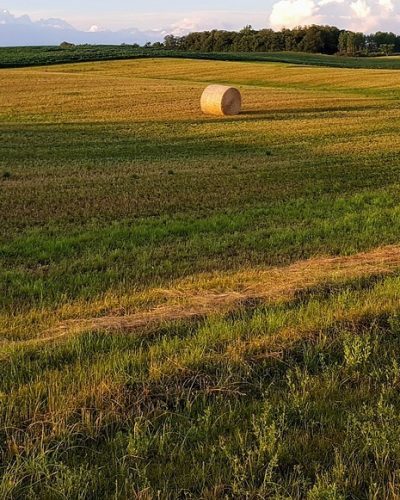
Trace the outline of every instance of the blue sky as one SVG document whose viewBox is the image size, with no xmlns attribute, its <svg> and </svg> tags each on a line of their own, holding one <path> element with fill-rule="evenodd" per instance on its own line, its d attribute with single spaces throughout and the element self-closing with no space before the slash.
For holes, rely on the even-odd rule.
<svg viewBox="0 0 400 500">
<path fill-rule="evenodd" d="M 333 24 L 343 28 L 370 32 L 380 30 L 392 30 L 400 32 L 400 0 L 204 0 L 200 1 L 190 0 L 146 0 L 141 2 L 131 0 L 58 0 L 0 0 L 0 9 L 6 9 L 15 15 L 28 14 L 33 20 L 54 17 L 66 20 L 80 30 L 99 29 L 107 29 L 116 30 L 135 27 L 141 30 L 153 30 L 173 32 L 179 34 L 194 30 L 214 28 L 239 28 L 251 23 L 256 28 L 271 26 L 277 28 L 316 23 L 325 24 Z"/>
<path fill-rule="evenodd" d="M 34 20 L 43 17 L 56 17 L 64 19 L 82 28 L 91 23 L 101 23 L 113 28 L 132 26 L 132 22 L 136 22 L 137 26 L 141 28 L 156 28 L 189 16 L 201 18 L 215 18 L 216 23 L 221 22 L 220 16 L 224 14 L 228 17 L 227 22 L 235 23 L 237 19 L 243 18 L 244 25 L 247 14 L 253 20 L 266 25 L 274 0 L 204 0 L 200 2 L 192 0 L 147 0 L 143 2 L 124 0 L 103 1 L 87 0 L 34 0 L 6 0 L 2 4 L 0 0 L 0 6 L 18 15 L 29 14 Z"/>
<path fill-rule="evenodd" d="M 77 0 L 62 0 L 58 1 L 42 0 L 13 0 L 12 3 L 13 10 L 20 10 L 27 11 L 32 9 L 34 3 L 34 9 L 48 11 L 62 9 L 82 11 L 82 10 L 91 11 L 96 10 L 108 12 L 111 10 L 132 11 L 146 11 L 153 10 L 157 11 L 186 10 L 198 10 L 199 2 L 192 0 L 170 0 L 168 3 L 163 0 L 148 0 L 139 4 L 130 0 L 114 0 L 113 2 L 97 0 L 85 0 L 85 2 Z M 254 0 L 242 1 L 244 0 L 221 0 L 217 1 L 207 0 L 202 0 L 201 5 L 201 10 L 205 9 L 230 10 L 231 8 L 241 10 L 248 8 L 261 9 L 273 4 L 273 0 L 266 1 Z"/>
</svg>

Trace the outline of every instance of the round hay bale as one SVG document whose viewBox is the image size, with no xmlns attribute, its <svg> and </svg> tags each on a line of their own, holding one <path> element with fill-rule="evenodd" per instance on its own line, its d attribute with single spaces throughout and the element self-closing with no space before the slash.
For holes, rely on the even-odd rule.
<svg viewBox="0 0 400 500">
<path fill-rule="evenodd" d="M 206 114 L 221 116 L 240 114 L 242 101 L 240 91 L 235 88 L 222 85 L 209 85 L 204 91 L 201 98 L 201 110 Z"/>
</svg>

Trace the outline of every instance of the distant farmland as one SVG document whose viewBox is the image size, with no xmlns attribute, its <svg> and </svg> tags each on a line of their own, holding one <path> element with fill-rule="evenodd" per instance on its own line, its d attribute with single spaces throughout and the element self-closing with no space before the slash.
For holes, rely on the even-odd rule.
<svg viewBox="0 0 400 500">
<path fill-rule="evenodd" d="M 64 48 L 56 46 L 30 47 L 0 47 L 0 68 L 8 68 L 50 65 L 68 63 L 155 58 L 178 58 L 200 60 L 209 60 L 255 62 L 277 62 L 313 66 L 374 69 L 400 69 L 400 57 L 395 55 L 389 56 L 357 57 L 291 52 L 254 52 L 250 53 L 236 52 L 205 52 L 159 49 L 149 48 L 137 48 L 127 45 L 116 46 L 86 45 L 79 45 L 74 47 Z"/>
<path fill-rule="evenodd" d="M 314 67 L 279 63 L 151 58 L 10 69 L 0 70 L 0 498 L 311 498 L 397 498 L 400 494 L 400 398 L 399 394 L 400 304 L 400 72 L 388 69 L 400 63 L 397 58 L 355 59 L 353 65 L 388 64 L 386 69 Z M 201 115 L 198 102 L 205 85 L 214 82 L 238 86 L 243 96 L 243 113 L 237 117 L 217 118 Z M 56 62 L 42 59 L 44 49 L 25 49 L 26 64 Z M 0 64 L 13 66 L 21 57 L 0 51 Z M 300 56 L 313 65 L 321 56 Z"/>
</svg>

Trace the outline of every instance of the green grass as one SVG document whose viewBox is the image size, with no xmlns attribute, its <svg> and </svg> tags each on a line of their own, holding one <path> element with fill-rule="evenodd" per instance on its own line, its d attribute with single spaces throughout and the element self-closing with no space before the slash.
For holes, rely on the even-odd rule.
<svg viewBox="0 0 400 500">
<path fill-rule="evenodd" d="M 155 139 L 156 132 L 165 129 L 163 124 L 141 125 L 143 138 L 132 127 L 87 125 L 64 127 L 12 125 L 8 142 L 9 126 L 3 127 L 6 144 L 2 161 L 4 171 L 12 172 L 11 178 L 0 181 L 3 195 L 0 201 L 0 210 L 7 214 L 0 226 L 2 268 L 0 272 L 0 303 L 8 309 L 50 306 L 80 298 L 90 299 L 112 288 L 123 291 L 164 284 L 169 281 L 192 273 L 260 264 L 271 265 L 282 264 L 319 254 L 349 254 L 383 244 L 397 243 L 400 228 L 397 160 L 390 151 L 363 154 L 307 155 L 307 149 L 320 145 L 321 139 L 310 136 L 301 144 L 231 144 L 235 139 L 228 121 L 225 134 L 215 142 L 202 134 L 192 139 L 184 135 L 196 124 L 172 125 L 161 139 Z M 389 134 L 398 127 L 397 123 L 387 125 Z"/>
<path fill-rule="evenodd" d="M 170 324 L 157 331 L 148 331 L 144 337 L 92 333 L 45 349 L 19 348 L 2 363 L 0 390 L 9 395 L 1 413 L 3 425 L 3 477 L 0 488 L 3 498 L 127 498 L 140 493 L 146 497 L 176 498 L 183 495 L 196 498 L 212 497 L 339 498 L 391 497 L 400 488 L 396 471 L 400 465 L 398 434 L 400 400 L 397 388 L 400 371 L 398 364 L 399 336 L 399 277 L 384 280 L 357 282 L 333 290 L 313 291 L 284 306 L 239 311 L 234 317 L 217 318 L 195 324 Z M 377 305 L 392 302 L 392 312 L 376 316 L 366 312 L 356 321 L 352 315 L 372 301 Z M 286 345 L 285 337 L 279 338 L 280 331 L 302 325 L 304 339 Z M 255 340 L 270 341 L 271 354 L 265 355 Z M 345 307 L 346 314 L 339 322 L 334 316 Z"/>
<path fill-rule="evenodd" d="M 378 69 L 400 69 L 400 58 L 395 56 L 385 57 L 358 57 L 336 56 L 292 52 L 248 53 L 233 53 L 229 52 L 213 53 L 157 49 L 134 48 L 130 46 L 83 45 L 65 49 L 55 46 L 29 47 L 0 47 L 0 68 L 10 68 L 84 62 L 111 60 L 118 60 L 142 58 L 182 58 L 212 60 L 252 62 L 256 61 L 265 62 L 279 62 L 293 64 L 351 68 Z"/>
<path fill-rule="evenodd" d="M 157 220 L 117 223 L 104 227 L 94 222 L 88 227 L 61 229 L 33 230 L 2 245 L 0 252 L 4 265 L 0 288 L 1 306 L 10 311 L 24 310 L 34 307 L 52 307 L 79 299 L 89 300 L 113 288 L 120 292 L 165 284 L 170 280 L 194 273 L 215 270 L 225 270 L 248 265 L 280 265 L 318 253 L 349 254 L 384 243 L 397 243 L 400 229 L 399 196 L 375 192 L 333 200 L 328 196 L 320 197 L 318 201 L 302 198 L 267 208 L 252 208 L 240 213 L 230 212 L 201 219 L 190 217 L 163 217 Z"/>
<path fill-rule="evenodd" d="M 400 241 L 399 161 L 400 113 L 397 72 L 308 67 L 278 64 L 151 59 L 133 61 L 0 70 L 0 487 L 0 499 L 260 498 L 299 499 L 395 498 L 400 495 L 399 396 L 400 270 L 388 276 L 366 272 L 363 278 L 307 286 L 288 300 L 246 303 L 229 313 L 144 327 L 134 331 L 89 331 L 42 343 L 58 320 L 129 312 L 154 304 L 154 288 L 174 288 L 177 280 L 188 279 L 201 289 L 204 271 L 221 278 L 232 271 L 284 266 L 299 260 L 327 255 L 347 255 Z M 236 83 L 244 95 L 244 112 L 239 117 L 219 119 L 200 115 L 198 99 L 205 84 L 212 81 Z"/>
</svg>

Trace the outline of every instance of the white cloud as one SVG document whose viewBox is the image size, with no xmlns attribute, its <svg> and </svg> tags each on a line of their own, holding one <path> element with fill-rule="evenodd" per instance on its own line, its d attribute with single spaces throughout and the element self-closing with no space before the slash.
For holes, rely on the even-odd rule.
<svg viewBox="0 0 400 500">
<path fill-rule="evenodd" d="M 381 6 L 389 11 L 393 11 L 394 9 L 394 5 L 393 0 L 379 0 L 379 5 Z"/>
<path fill-rule="evenodd" d="M 351 3 L 350 7 L 358 18 L 365 18 L 369 16 L 371 12 L 371 7 L 367 4 L 366 0 L 356 0 L 355 2 Z"/>
<path fill-rule="evenodd" d="M 344 0 L 321 0 L 318 2 L 318 6 L 321 7 L 322 7 L 326 5 L 333 4 L 342 4 L 346 1 Z M 386 0 L 381 0 L 384 1 Z"/>
<path fill-rule="evenodd" d="M 260 29 L 265 27 L 265 13 L 243 12 L 208 11 L 193 12 L 189 15 L 177 20 L 166 21 L 160 31 L 165 34 L 169 33 L 179 37 L 191 32 L 217 29 L 230 30 L 238 30 L 249 24 L 256 28 Z M 264 23 L 260 22 L 264 19 Z"/>
<path fill-rule="evenodd" d="M 272 28 L 280 28 L 284 26 L 290 28 L 300 25 L 321 24 L 335 25 L 340 28 L 366 32 L 390 30 L 399 33 L 400 13 L 400 2 L 396 0 L 278 0 L 273 6 L 269 21 Z"/>
<path fill-rule="evenodd" d="M 318 9 L 318 7 L 314 1 L 315 0 L 281 0 L 274 4 L 270 18 L 270 23 L 272 27 L 277 28 L 287 27 L 290 28 L 299 25 L 312 23 L 317 21 L 315 15 Z"/>
<path fill-rule="evenodd" d="M 201 21 L 201 19 L 197 17 L 188 18 L 188 17 L 172 24 L 169 31 L 172 34 L 176 36 L 182 36 L 190 32 L 198 31 L 201 29 L 206 29 L 201 27 L 205 25 Z M 169 30 L 164 30 L 165 33 Z"/>
</svg>

